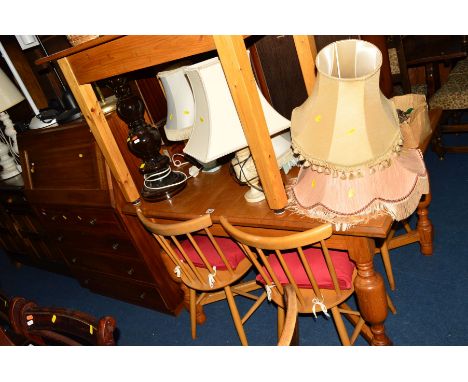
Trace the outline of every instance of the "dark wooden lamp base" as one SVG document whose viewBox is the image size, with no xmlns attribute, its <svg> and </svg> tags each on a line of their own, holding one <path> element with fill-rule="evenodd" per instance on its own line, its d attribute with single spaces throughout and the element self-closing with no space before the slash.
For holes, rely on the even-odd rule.
<svg viewBox="0 0 468 382">
<path fill-rule="evenodd" d="M 181 173 L 171 172 L 167 177 L 162 180 L 158 180 L 154 181 L 149 180 L 145 181 L 145 184 L 142 189 L 141 194 L 142 198 L 147 201 L 153 202 L 170 199 L 171 198 L 185 188 L 186 184 L 186 179 Z"/>
<path fill-rule="evenodd" d="M 131 89 L 125 77 L 119 76 L 107 80 L 107 86 L 112 89 L 117 99 L 116 111 L 119 117 L 128 125 L 129 131 L 127 141 L 127 145 L 131 153 L 143 161 L 139 168 L 140 173 L 145 177 L 144 185 L 141 194 L 142 198 L 147 201 L 154 202 L 169 199 L 183 189 L 186 184 L 186 176 L 182 173 L 177 171 L 173 172 L 170 167 L 170 161 L 167 156 L 160 154 L 161 144 L 161 136 L 159 130 L 146 123 L 144 119 L 144 103 L 138 95 L 133 94 Z"/>
</svg>

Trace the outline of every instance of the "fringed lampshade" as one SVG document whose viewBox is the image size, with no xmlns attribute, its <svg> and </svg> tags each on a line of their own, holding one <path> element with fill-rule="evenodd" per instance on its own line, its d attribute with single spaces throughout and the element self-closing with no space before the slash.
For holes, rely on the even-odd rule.
<svg viewBox="0 0 468 382">
<path fill-rule="evenodd" d="M 180 67 L 175 69 L 159 72 L 157 76 L 161 82 L 166 96 L 167 106 L 167 113 L 166 122 L 164 129 L 168 140 L 173 141 L 179 141 L 189 139 L 192 129 L 194 120 L 195 110 L 193 94 L 189 83 L 184 71 L 184 67 Z"/>
<path fill-rule="evenodd" d="M 293 110 L 291 124 L 292 143 L 295 151 L 305 163 L 289 192 L 292 210 L 333 223 L 340 229 L 345 229 L 354 224 L 367 220 L 372 213 L 388 213 L 397 220 L 405 219 L 415 210 L 422 194 L 429 192 L 427 174 L 420 150 L 402 149 L 403 142 L 396 109 L 392 101 L 387 99 L 379 90 L 379 78 L 382 56 L 378 48 L 367 42 L 359 40 L 343 40 L 329 45 L 320 51 L 316 60 L 318 74 L 312 95 L 299 107 Z"/>
<path fill-rule="evenodd" d="M 237 151 L 236 157 L 232 162 L 237 178 L 242 182 L 246 182 L 253 187 L 245 196 L 247 201 L 256 202 L 265 199 L 264 195 L 258 185 L 258 178 L 253 160 L 247 146 L 247 142 L 219 59 L 216 57 L 197 64 L 185 67 L 185 72 L 189 80 L 195 98 L 195 117 L 193 129 L 189 139 L 183 151 L 203 164 L 209 163 L 226 155 Z M 266 100 L 257 86 L 259 96 L 269 132 L 271 136 L 288 129 L 291 122 L 278 113 Z M 272 144 L 282 146 L 274 152 L 283 158 L 290 158 L 289 162 L 285 160 L 280 164 L 286 167 L 296 164 L 290 146 L 289 130 L 287 135 L 272 138 Z M 287 148 L 283 148 L 285 141 Z"/>
</svg>

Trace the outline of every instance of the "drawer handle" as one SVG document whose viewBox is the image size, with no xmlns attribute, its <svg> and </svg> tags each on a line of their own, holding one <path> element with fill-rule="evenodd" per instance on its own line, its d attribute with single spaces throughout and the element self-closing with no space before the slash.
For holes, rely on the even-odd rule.
<svg viewBox="0 0 468 382">
<path fill-rule="evenodd" d="M 13 202 L 13 198 L 11 197 L 10 197 L 7 199 L 7 203 L 10 204 L 14 203 Z"/>
<path fill-rule="evenodd" d="M 139 297 L 141 297 L 139 298 L 143 300 L 145 298 L 146 294 L 144 291 L 143 293 L 141 293 Z"/>
<path fill-rule="evenodd" d="M 134 269 L 132 268 L 130 268 L 127 272 L 130 276 L 134 274 Z"/>
<path fill-rule="evenodd" d="M 35 173 L 35 166 L 34 168 L 35 164 L 33 161 L 30 165 L 30 171 L 31 173 Z"/>
<path fill-rule="evenodd" d="M 97 219 L 93 218 L 94 219 L 90 219 L 89 224 L 93 226 L 96 225 L 97 221 Z"/>
<path fill-rule="evenodd" d="M 63 240 L 63 235 L 59 235 L 57 238 L 58 243 L 59 242 L 62 242 Z"/>
<path fill-rule="evenodd" d="M 119 243 L 115 242 L 117 243 L 113 243 L 112 245 L 112 249 L 114 250 L 117 250 L 119 247 Z"/>
<path fill-rule="evenodd" d="M 77 259 L 75 256 L 74 259 L 73 257 L 71 261 L 73 262 L 71 263 L 76 263 Z"/>
</svg>

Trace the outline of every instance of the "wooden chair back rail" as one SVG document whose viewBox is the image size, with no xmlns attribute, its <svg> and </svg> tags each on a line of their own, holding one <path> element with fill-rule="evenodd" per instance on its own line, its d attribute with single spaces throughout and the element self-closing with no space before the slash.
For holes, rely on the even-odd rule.
<svg viewBox="0 0 468 382">
<path fill-rule="evenodd" d="M 210 227 L 212 224 L 211 216 L 209 214 L 205 214 L 197 218 L 182 222 L 178 223 L 169 224 L 169 225 L 164 224 L 160 224 L 152 222 L 145 217 L 141 209 L 137 207 L 136 211 L 139 218 L 146 228 L 152 232 L 158 235 L 165 236 L 174 236 L 183 235 L 191 232 L 195 232 Z"/>
<path fill-rule="evenodd" d="M 229 223 L 225 217 L 221 216 L 220 221 L 224 227 L 224 224 L 230 226 L 230 235 L 235 239 L 247 245 L 267 250 L 271 250 L 303 247 L 313 243 L 318 243 L 324 238 L 330 237 L 333 231 L 331 224 L 323 224 L 313 229 L 284 236 L 276 237 L 266 237 L 258 236 L 241 231 Z"/>
<path fill-rule="evenodd" d="M 324 224 L 314 229 L 281 237 L 263 237 L 257 236 L 243 232 L 234 227 L 227 221 L 225 217 L 219 217 L 223 226 L 234 238 L 240 242 L 245 252 L 265 281 L 268 285 L 275 284 L 281 294 L 284 294 L 284 289 L 279 280 L 278 276 L 274 271 L 270 263 L 268 255 L 263 250 L 274 250 L 289 283 L 295 291 L 298 299 L 301 305 L 305 304 L 304 297 L 289 267 L 284 258 L 282 251 L 295 249 L 296 250 L 309 281 L 315 294 L 318 298 L 322 297 L 319 285 L 309 264 L 303 251 L 303 247 L 309 245 L 319 243 L 337 296 L 341 296 L 341 291 L 333 262 L 332 261 L 326 244 L 325 239 L 331 236 L 332 230 L 331 224 Z M 255 248 L 256 254 L 252 251 L 251 247 Z M 261 258 L 261 265 L 257 258 Z"/>
</svg>

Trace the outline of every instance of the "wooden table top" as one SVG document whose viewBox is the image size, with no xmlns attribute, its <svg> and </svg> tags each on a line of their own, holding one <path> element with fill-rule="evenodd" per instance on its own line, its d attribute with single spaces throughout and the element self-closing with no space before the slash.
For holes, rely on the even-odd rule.
<svg viewBox="0 0 468 382">
<path fill-rule="evenodd" d="M 217 173 L 201 173 L 195 178 L 190 178 L 185 189 L 167 201 L 153 202 L 143 201 L 141 207 L 145 216 L 168 220 L 187 220 L 205 214 L 207 210 L 212 209 L 211 216 L 214 223 L 219 223 L 219 216 L 225 216 L 233 224 L 245 227 L 250 227 L 291 231 L 300 231 L 316 227 L 321 224 L 318 220 L 287 211 L 280 215 L 275 214 L 269 207 L 265 200 L 257 203 L 247 203 L 243 195 L 248 191 L 247 187 L 239 185 L 229 173 L 229 165 L 225 164 Z M 335 232 L 339 234 L 385 238 L 394 220 L 388 215 L 381 215 L 371 219 L 368 223 L 358 225 L 344 232 Z M 283 180 L 286 184 L 297 175 L 298 168 L 294 168 L 287 177 L 283 175 Z"/>
</svg>

